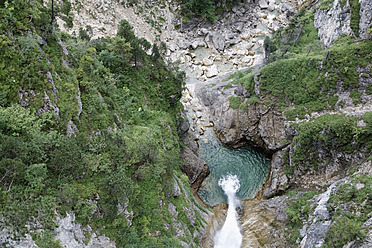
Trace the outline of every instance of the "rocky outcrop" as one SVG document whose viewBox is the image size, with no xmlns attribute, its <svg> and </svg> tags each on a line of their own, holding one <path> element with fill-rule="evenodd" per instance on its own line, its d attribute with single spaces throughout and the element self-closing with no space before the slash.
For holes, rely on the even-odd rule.
<svg viewBox="0 0 372 248">
<path fill-rule="evenodd" d="M 186 147 L 185 147 L 182 153 L 182 157 L 185 162 L 185 164 L 180 167 L 183 172 L 188 176 L 190 184 L 193 188 L 199 188 L 202 182 L 209 174 L 209 169 L 206 163 L 193 152 L 190 148 Z"/>
<path fill-rule="evenodd" d="M 242 204 L 242 211 L 239 212 L 239 218 L 241 225 L 243 236 L 243 242 L 242 247 L 283 247 L 285 237 L 282 229 L 287 221 L 287 216 L 285 209 L 288 205 L 288 196 L 283 196 L 264 201 L 256 199 L 243 201 Z M 226 216 L 227 208 L 227 204 L 221 204 L 214 209 L 214 213 L 208 226 L 207 233 L 207 238 L 203 242 L 203 247 L 208 248 L 212 248 L 214 243 L 214 238 L 224 223 Z"/>
<path fill-rule="evenodd" d="M 318 29 L 318 35 L 321 41 L 326 47 L 330 47 L 332 44 L 341 34 L 349 35 L 353 34 L 350 25 L 350 20 L 351 16 L 350 11 L 350 4 L 347 2 L 342 8 L 339 0 L 335 0 L 332 4 L 332 7 L 326 9 L 319 7 L 315 12 L 314 23 L 314 27 Z"/>
<path fill-rule="evenodd" d="M 315 12 L 314 25 L 318 30 L 318 35 L 321 41 L 326 47 L 330 47 L 337 38 L 342 34 L 346 35 L 350 35 L 357 36 L 363 39 L 371 38 L 371 34 L 368 33 L 368 31 L 371 27 L 372 21 L 371 17 L 372 15 L 372 5 L 371 1 L 367 0 L 363 0 L 359 1 L 360 7 L 359 33 L 355 34 L 351 28 L 350 24 L 352 12 L 352 8 L 350 5 L 350 1 L 346 1 L 343 7 L 341 1 L 339 0 L 334 0 L 328 8 L 321 6 L 327 3 L 320 1 Z"/>
<path fill-rule="evenodd" d="M 281 150 L 281 151 L 276 152 L 272 157 L 270 173 L 268 180 L 268 184 L 263 193 L 264 198 L 270 198 L 274 196 L 282 194 L 286 189 L 288 186 L 289 181 L 284 171 L 284 168 L 286 164 L 286 160 L 288 160 L 288 155 L 285 150 Z"/>
<path fill-rule="evenodd" d="M 359 31 L 359 37 L 363 39 L 372 38 L 372 34 L 370 33 L 368 33 L 368 31 L 371 27 L 372 23 L 372 2 L 368 0 L 361 0 L 359 1 L 360 7 L 360 12 Z"/>
<path fill-rule="evenodd" d="M 287 137 L 284 122 L 285 120 L 281 113 L 272 108 L 260 103 L 247 104 L 246 102 L 249 98 L 248 92 L 242 88 L 241 84 L 226 87 L 229 81 L 222 82 L 216 80 L 205 85 L 197 86 L 195 91 L 197 96 L 201 99 L 202 103 L 207 107 L 211 122 L 213 122 L 216 135 L 224 144 L 235 147 L 246 145 L 255 146 L 265 150 L 267 154 L 271 154 L 276 151 L 284 147 L 287 143 L 286 139 Z M 242 103 L 245 107 L 234 109 L 230 105 L 230 97 L 239 97 Z"/>
<path fill-rule="evenodd" d="M 4 226 L 4 222 L 1 218 L 0 221 L 0 244 L 4 247 L 8 248 L 12 247 L 23 248 L 30 248 L 30 247 L 34 248 L 38 248 L 38 247 L 35 242 L 36 241 L 33 241 L 31 236 L 30 234 L 26 234 L 26 235 L 17 239 L 12 238 L 13 230 L 5 225 Z"/>
<path fill-rule="evenodd" d="M 116 247 L 114 242 L 110 241 L 110 239 L 104 235 L 99 235 L 92 233 L 92 229 L 88 226 L 83 228 L 81 224 L 75 222 L 75 217 L 74 213 L 70 213 L 65 215 L 67 216 L 62 218 L 61 217 L 57 217 L 56 223 L 58 227 L 55 232 L 56 232 L 56 239 L 60 241 L 63 247 L 76 248 L 84 248 L 103 247 L 112 248 Z M 88 233 L 91 235 L 88 243 L 85 243 L 86 239 L 86 233 Z"/>
</svg>

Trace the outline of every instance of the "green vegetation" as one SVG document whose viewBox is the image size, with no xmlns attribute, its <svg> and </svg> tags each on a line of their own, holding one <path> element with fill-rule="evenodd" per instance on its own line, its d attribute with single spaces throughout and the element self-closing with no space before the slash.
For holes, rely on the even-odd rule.
<svg viewBox="0 0 372 248">
<path fill-rule="evenodd" d="M 358 38 L 359 34 L 359 29 L 360 11 L 360 4 L 358 0 L 352 0 L 350 1 L 351 9 L 351 15 L 350 24 L 351 28 L 354 32 L 354 33 Z"/>
<path fill-rule="evenodd" d="M 288 216 L 289 222 L 289 227 L 286 231 L 287 238 L 287 242 L 291 245 L 295 244 L 296 241 L 300 234 L 299 230 L 302 226 L 303 221 L 308 219 L 309 215 L 308 215 L 311 210 L 311 206 L 312 202 L 311 200 L 317 192 L 309 192 L 303 193 L 289 192 L 293 197 L 287 209 L 285 210 Z"/>
<path fill-rule="evenodd" d="M 371 155 L 370 152 L 372 148 L 372 140 L 371 136 L 372 130 L 372 113 L 368 112 L 362 118 L 354 117 L 349 117 L 340 114 L 326 115 L 321 116 L 309 122 L 294 124 L 294 126 L 300 134 L 294 138 L 293 143 L 297 146 L 293 154 L 293 163 L 297 166 L 305 164 L 310 164 L 315 167 L 319 161 L 317 150 L 321 148 L 326 152 L 322 155 L 330 158 L 332 150 L 341 151 L 348 153 L 351 153 L 364 147 L 367 148 L 367 157 Z M 361 120 L 365 121 L 366 127 L 358 127 L 357 122 Z"/>
<path fill-rule="evenodd" d="M 314 15 L 314 11 L 306 11 L 304 7 L 295 15 L 291 19 L 289 23 L 286 27 L 280 27 L 274 34 L 272 40 L 267 36 L 264 41 L 264 46 L 266 53 L 266 58 L 269 63 L 277 60 L 290 58 L 301 54 L 308 56 L 311 55 L 315 55 L 321 52 L 321 48 L 318 37 L 317 32 L 313 25 Z"/>
<path fill-rule="evenodd" d="M 55 23 L 51 24 L 50 6 L 44 6 L 41 1 L 14 0 L 7 2 L 0 10 L 0 83 L 0 217 L 18 236 L 31 232 L 37 244 L 43 247 L 58 247 L 60 243 L 53 241 L 55 210 L 60 217 L 73 210 L 76 216 L 76 221 L 110 237 L 118 247 L 180 247 L 175 227 L 166 228 L 165 223 L 172 223 L 168 211 L 168 203 L 173 202 L 180 214 L 179 221 L 187 226 L 192 234 L 201 224 L 200 217 L 193 225 L 186 216 L 184 207 L 189 205 L 182 194 L 174 199 L 166 196 L 173 186 L 174 173 L 180 173 L 180 146 L 177 134 L 177 118 L 181 107 L 179 101 L 185 75 L 173 64 L 164 64 L 165 44 L 155 44 L 151 47 L 146 40 L 135 37 L 132 27 L 125 21 L 121 21 L 117 37 L 91 40 L 90 27 L 82 28 L 78 39 L 59 32 Z M 127 217 L 123 214 L 123 207 L 134 215 Z M 26 223 L 37 223 L 41 225 L 26 228 Z M 43 233 L 34 232 L 39 228 L 45 229 Z"/>
<path fill-rule="evenodd" d="M 240 107 L 238 106 L 240 106 L 242 102 L 240 97 L 239 96 L 235 97 L 236 96 L 231 96 L 229 99 L 230 103 L 230 107 L 233 109 L 236 109 Z"/>
<path fill-rule="evenodd" d="M 349 242 L 357 239 L 362 240 L 366 235 L 366 229 L 362 226 L 365 221 L 367 221 L 372 210 L 372 176 L 368 175 L 361 175 L 363 176 L 353 177 L 352 182 L 341 185 L 337 191 L 332 193 L 330 198 L 328 207 L 330 211 L 335 211 L 332 219 L 334 222 L 328 233 L 324 247 L 342 247 Z M 358 189 L 356 187 L 356 183 L 362 184 L 362 188 Z"/>
<path fill-rule="evenodd" d="M 224 1 L 218 0 L 179 0 L 181 7 L 181 14 L 185 16 L 185 20 L 189 20 L 193 17 L 199 17 L 204 20 L 207 20 L 213 22 L 218 19 L 218 14 L 224 12 L 222 11 L 231 10 L 232 7 L 238 3 L 244 1 L 238 0 L 228 0 Z"/>
<path fill-rule="evenodd" d="M 358 79 L 357 66 L 365 67 L 370 65 L 372 44 L 371 40 L 355 41 L 350 37 L 341 37 L 332 48 L 327 51 L 322 50 L 317 35 L 317 31 L 313 25 L 313 21 L 314 15 L 312 11 L 306 12 L 304 8 L 301 11 L 292 18 L 288 26 L 280 29 L 274 33 L 272 40 L 266 37 L 264 44 L 269 64 L 260 71 L 261 75 L 260 81 L 263 83 L 260 89 L 263 95 L 275 102 L 282 109 L 286 108 L 285 113 L 289 120 L 294 120 L 296 116 L 301 119 L 305 114 L 326 109 L 334 109 L 337 103 L 340 107 L 343 103 L 338 101 L 336 88 L 338 83 L 341 83 L 343 89 L 352 91 L 351 97 L 353 98 L 355 104 L 361 103 L 358 88 Z M 244 85 L 248 90 L 252 90 L 252 78 L 250 84 Z M 289 105 L 294 107 L 287 108 Z"/>
</svg>

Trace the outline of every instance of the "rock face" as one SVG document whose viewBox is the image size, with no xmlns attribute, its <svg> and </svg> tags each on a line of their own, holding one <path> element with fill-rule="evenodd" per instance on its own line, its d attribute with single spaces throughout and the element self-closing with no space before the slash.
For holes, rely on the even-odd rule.
<svg viewBox="0 0 372 248">
<path fill-rule="evenodd" d="M 285 151 L 282 150 L 275 153 L 272 158 L 271 164 L 271 168 L 269 177 L 268 181 L 269 183 L 265 190 L 264 191 L 263 196 L 266 198 L 270 198 L 276 195 L 279 195 L 284 192 L 287 186 L 288 182 L 289 182 L 287 177 L 284 172 L 285 159 L 286 153 L 285 155 Z"/>
<path fill-rule="evenodd" d="M 110 239 L 104 235 L 97 235 L 94 233 L 92 233 L 92 229 L 88 226 L 84 228 L 80 225 L 82 224 L 74 223 L 75 219 L 75 215 L 72 213 L 66 215 L 66 217 L 62 218 L 57 218 L 56 223 L 58 224 L 58 228 L 56 230 L 56 239 L 60 240 L 62 247 L 81 248 L 88 248 L 99 247 L 112 248 L 116 247 L 114 242 L 110 241 Z M 91 236 L 89 241 L 86 245 L 84 242 L 86 238 L 84 233 L 86 232 L 91 233 Z"/>
<path fill-rule="evenodd" d="M 335 40 L 342 34 L 358 36 L 363 39 L 371 38 L 371 34 L 368 34 L 368 30 L 371 26 L 372 22 L 371 15 L 372 17 L 372 5 L 371 1 L 365 0 L 359 1 L 360 7 L 359 33 L 354 34 L 350 26 L 351 12 L 351 7 L 348 0 L 345 5 L 341 7 L 341 1 L 335 0 L 330 8 L 325 9 L 319 6 L 317 8 L 315 12 L 314 25 L 318 30 L 318 35 L 321 41 L 326 47 L 330 47 Z"/>
<path fill-rule="evenodd" d="M 368 30 L 371 28 L 372 22 L 372 2 L 368 0 L 361 0 L 359 1 L 360 5 L 360 13 L 359 32 L 359 37 L 363 39 L 371 38 L 372 34 L 368 34 Z"/>
<path fill-rule="evenodd" d="M 185 165 L 181 166 L 181 170 L 188 176 L 191 186 L 198 189 L 204 179 L 205 178 L 210 174 L 209 169 L 206 163 L 195 154 L 190 148 L 186 147 L 185 147 L 182 153 L 182 157 L 185 162 Z"/>
<path fill-rule="evenodd" d="M 235 147 L 243 145 L 252 145 L 264 149 L 268 155 L 282 148 L 286 143 L 286 134 L 283 115 L 274 109 L 263 104 L 255 103 L 246 105 L 246 109 L 237 108 L 233 109 L 230 105 L 229 97 L 240 97 L 242 103 L 249 99 L 249 93 L 243 88 L 241 84 L 234 85 L 230 88 L 225 88 L 229 81 L 221 82 L 218 79 L 205 85 L 197 86 L 195 91 L 197 96 L 201 99 L 202 103 L 207 107 L 209 113 L 210 119 L 214 124 L 214 129 L 217 136 L 224 144 Z"/>
<path fill-rule="evenodd" d="M 321 41 L 326 47 L 330 47 L 335 40 L 342 34 L 350 35 L 352 31 L 350 25 L 350 20 L 351 16 L 350 11 L 350 6 L 348 3 L 342 8 L 339 0 L 335 0 L 333 3 L 331 8 L 327 9 L 318 8 L 315 13 L 314 21 L 314 25 L 318 30 L 318 35 Z"/>
</svg>

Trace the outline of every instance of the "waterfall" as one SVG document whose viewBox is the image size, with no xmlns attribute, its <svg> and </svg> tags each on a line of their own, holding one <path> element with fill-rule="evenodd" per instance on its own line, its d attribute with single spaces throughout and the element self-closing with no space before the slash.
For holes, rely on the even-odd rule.
<svg viewBox="0 0 372 248">
<path fill-rule="evenodd" d="M 220 179 L 218 184 L 224 191 L 228 198 L 228 210 L 226 220 L 221 230 L 216 233 L 215 239 L 215 243 L 214 248 L 227 248 L 225 247 L 234 248 L 240 248 L 242 241 L 242 235 L 240 231 L 239 222 L 238 223 L 236 208 L 239 204 L 239 199 L 234 194 L 240 189 L 240 183 L 236 175 L 229 175 Z"/>
</svg>

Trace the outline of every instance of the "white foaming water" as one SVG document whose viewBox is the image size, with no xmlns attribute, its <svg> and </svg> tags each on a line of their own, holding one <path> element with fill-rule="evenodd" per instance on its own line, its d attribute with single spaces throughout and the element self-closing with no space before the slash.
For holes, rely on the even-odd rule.
<svg viewBox="0 0 372 248">
<path fill-rule="evenodd" d="M 219 180 L 219 185 L 224 191 L 228 198 L 228 210 L 226 220 L 221 230 L 217 232 L 217 233 L 214 239 L 215 243 L 214 248 L 240 248 L 242 243 L 242 235 L 240 231 L 239 223 L 237 217 L 236 207 L 239 202 L 238 198 L 236 198 L 235 193 L 240 189 L 240 183 L 236 175 L 229 175 L 224 177 Z"/>
</svg>

